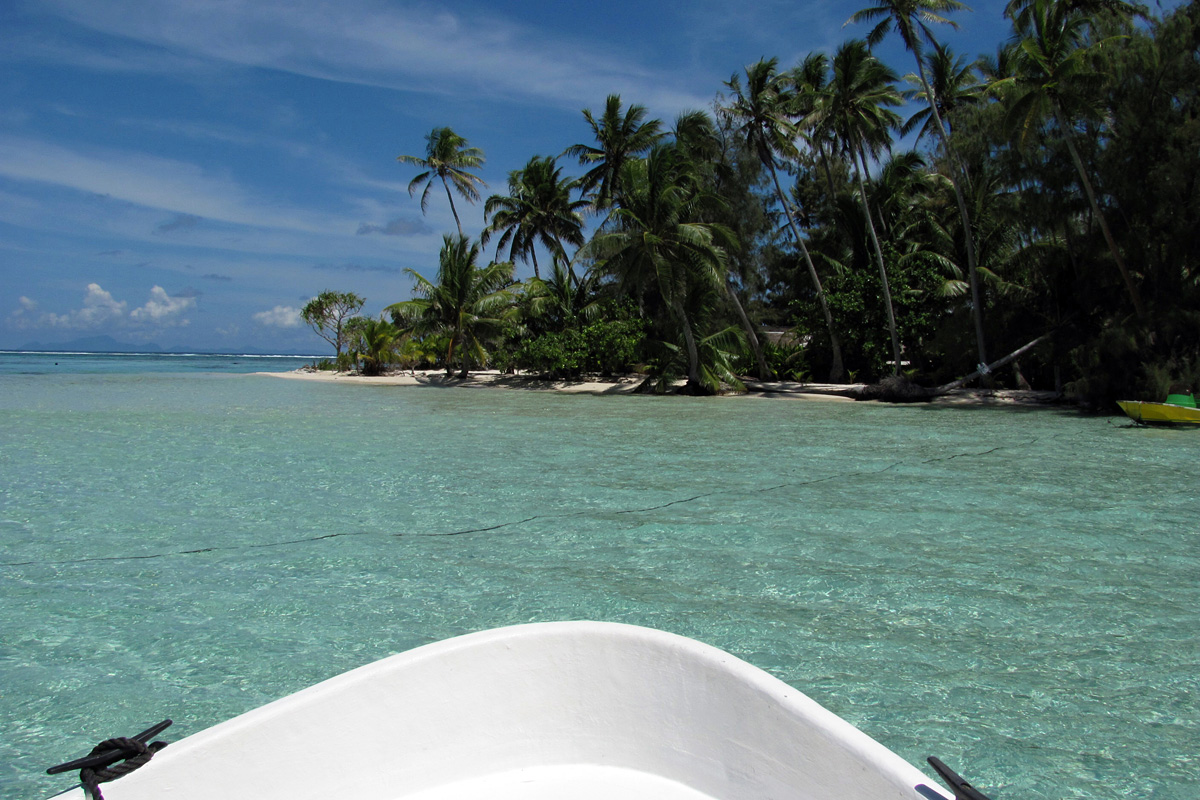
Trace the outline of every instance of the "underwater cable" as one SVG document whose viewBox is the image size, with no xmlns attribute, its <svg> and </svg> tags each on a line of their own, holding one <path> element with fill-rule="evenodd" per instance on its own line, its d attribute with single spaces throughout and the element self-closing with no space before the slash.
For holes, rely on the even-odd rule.
<svg viewBox="0 0 1200 800">
<path fill-rule="evenodd" d="M 58 560 L 34 560 L 19 562 L 0 562 L 0 569 L 32 566 L 63 566 L 102 562 L 149 560 L 188 555 L 294 546 L 339 538 L 381 535 L 380 531 L 344 531 L 297 539 L 251 544 L 224 545 L 156 553 L 86 557 Z M 904 465 L 905 461 L 897 461 L 877 469 L 838 473 L 808 480 L 788 481 L 770 486 L 750 489 L 720 489 L 649 506 L 608 511 L 611 515 L 643 514 L 722 495 L 764 493 L 884 473 Z M 381 534 L 396 538 L 426 538 L 460 536 L 490 532 L 523 525 L 542 520 L 568 519 L 596 513 L 596 508 L 585 511 L 540 514 L 487 526 L 449 531 L 425 532 L 406 532 Z M 977 452 L 968 451 L 920 460 L 916 464 L 929 464 L 967 457 L 983 457 L 1002 450 L 1033 445 L 1042 439 L 1037 438 L 1019 444 L 1001 445 Z"/>
</svg>

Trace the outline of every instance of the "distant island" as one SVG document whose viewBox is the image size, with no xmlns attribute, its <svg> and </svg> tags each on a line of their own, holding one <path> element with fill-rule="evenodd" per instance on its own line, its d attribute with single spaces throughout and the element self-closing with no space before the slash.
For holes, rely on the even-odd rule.
<svg viewBox="0 0 1200 800">
<path fill-rule="evenodd" d="M 224 348 L 220 350 L 209 348 L 188 347 L 180 345 L 165 347 L 153 342 L 134 343 L 121 341 L 107 335 L 94 335 L 56 343 L 33 342 L 26 343 L 14 349 L 20 351 L 61 353 L 72 352 L 95 353 L 134 353 L 167 354 L 192 353 L 208 355 L 236 354 L 255 355 L 275 355 L 305 357 L 313 357 L 312 349 L 305 350 L 291 349 L 264 349 L 260 347 L 248 346 L 241 348 Z"/>
</svg>

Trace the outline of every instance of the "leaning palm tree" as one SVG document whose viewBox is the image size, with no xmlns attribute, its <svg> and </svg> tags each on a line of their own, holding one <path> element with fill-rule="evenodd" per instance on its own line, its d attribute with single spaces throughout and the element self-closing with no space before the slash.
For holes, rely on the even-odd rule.
<svg viewBox="0 0 1200 800">
<path fill-rule="evenodd" d="M 707 393 L 711 387 L 702 380 L 697 330 L 698 323 L 693 310 L 697 296 L 723 291 L 727 256 L 721 243 L 730 241 L 733 235 L 720 224 L 697 221 L 699 207 L 703 205 L 690 167 L 672 145 L 658 145 L 642 160 L 629 161 L 620 175 L 623 188 L 621 204 L 614 209 L 606 229 L 597 234 L 584 249 L 585 255 L 603 260 L 603 268 L 628 294 L 644 298 L 664 310 L 671 328 L 684 341 L 687 363 L 688 392 Z"/>
<path fill-rule="evenodd" d="M 899 125 L 899 115 L 888 107 L 900 106 L 903 101 L 894 84 L 898 76 L 870 53 L 866 43 L 860 40 L 850 40 L 839 47 L 832 61 L 832 78 L 823 102 L 818 105 L 817 114 L 825 118 L 854 168 L 864 217 L 880 278 L 893 355 L 893 374 L 898 374 L 901 364 L 901 351 L 889 283 L 880 243 L 869 203 L 865 176 L 868 172 L 867 155 L 877 156 L 890 142 L 890 131 Z"/>
<path fill-rule="evenodd" d="M 445 190 L 460 236 L 464 234 L 454 203 L 451 184 L 460 196 L 472 203 L 480 199 L 479 187 L 486 187 L 486 182 L 469 171 L 482 167 L 485 158 L 481 149 L 468 146 L 467 140 L 457 134 L 450 127 L 440 127 L 432 130 L 426 137 L 426 154 L 424 158 L 410 155 L 397 156 L 399 163 L 413 165 L 425 170 L 412 179 L 408 187 L 410 197 L 422 183 L 424 187 L 421 197 L 421 211 L 426 212 L 430 193 L 434 180 L 440 180 Z"/>
<path fill-rule="evenodd" d="M 866 39 L 871 46 L 878 44 L 894 26 L 906 49 L 913 54 L 917 65 L 917 75 L 925 97 L 928 101 L 936 132 L 952 164 L 951 180 L 961 220 L 968 265 L 968 280 L 970 287 L 979 363 L 986 372 L 987 357 L 982 319 L 982 301 L 977 274 L 977 257 L 974 231 L 964 189 L 969 180 L 965 167 L 955 152 L 927 75 L 923 51 L 925 42 L 937 45 L 929 24 L 947 24 L 956 29 L 956 24 L 943 15 L 968 8 L 958 0 L 876 0 L 877 4 L 856 12 L 846 24 L 879 20 Z"/>
<path fill-rule="evenodd" d="M 482 232 L 481 243 L 485 245 L 493 233 L 500 233 L 497 251 L 509 246 L 509 262 L 519 257 L 532 263 L 535 277 L 541 278 L 536 249 L 538 243 L 548 250 L 553 260 L 568 262 L 563 243 L 579 248 L 584 242 L 582 209 L 589 205 L 584 200 L 571 201 L 571 193 L 577 182 L 563 177 L 553 158 L 534 156 L 523 169 L 510 172 L 508 180 L 508 195 L 491 195 L 484 204 L 485 217 L 491 224 Z"/>
<path fill-rule="evenodd" d="M 1123 280 L 1138 318 L 1145 319 L 1146 311 L 1136 284 L 1117 245 L 1098 200 L 1074 137 L 1073 115 L 1086 116 L 1095 111 L 1096 89 L 1103 77 L 1089 65 L 1093 51 L 1111 43 L 1116 36 L 1088 43 L 1091 22 L 1087 15 L 1074 11 L 1072 3 L 1052 0 L 1031 0 L 1023 5 L 1020 20 L 1025 27 L 1014 57 L 1015 76 L 995 84 L 997 90 L 1014 89 L 1006 122 L 1023 145 L 1028 133 L 1048 119 L 1054 120 L 1065 143 L 1092 211 Z"/>
<path fill-rule="evenodd" d="M 417 282 L 414 291 L 419 298 L 394 304 L 385 309 L 398 327 L 419 336 L 446 336 L 447 346 L 444 361 L 448 376 L 457 362 L 461 370 L 460 376 L 465 378 L 471 365 L 487 363 L 487 342 L 499 334 L 513 306 L 514 296 L 507 288 L 512 284 L 513 264 L 493 262 L 482 268 L 476 266 L 482 247 L 466 236 L 445 235 L 440 257 L 436 284 L 409 268 L 405 271 Z"/>
<path fill-rule="evenodd" d="M 797 124 L 804 139 L 816 153 L 825 177 L 829 196 L 833 197 L 837 191 L 831 168 L 832 154 L 838 147 L 830 127 L 822 123 L 815 111 L 820 99 L 826 95 L 829 78 L 829 68 L 828 57 L 823 53 L 811 53 L 781 78 L 787 82 L 789 101 L 788 114 Z"/>
<path fill-rule="evenodd" d="M 721 184 L 732 176 L 732 169 L 723 157 L 724 144 L 711 117 L 704 111 L 686 111 L 677 117 L 672 133 L 676 147 L 681 156 L 689 162 L 691 168 L 707 186 L 716 187 L 714 193 L 702 195 L 704 199 L 711 200 L 712 207 L 704 210 L 703 215 L 707 221 L 717 221 L 729 218 L 730 211 L 726 202 L 719 194 Z M 748 345 L 757 365 L 757 372 L 759 380 L 768 380 L 771 375 L 758 334 L 743 305 L 735 283 L 736 278 L 746 282 L 747 275 L 735 267 L 746 261 L 731 258 L 725 287 L 726 295 L 740 322 Z"/>
<path fill-rule="evenodd" d="M 625 163 L 649 151 L 653 145 L 665 136 L 658 119 L 646 120 L 647 110 L 643 105 L 633 104 L 622 114 L 620 95 L 608 95 L 603 115 L 597 120 L 589 109 L 584 109 L 583 114 L 594 134 L 598 145 L 574 144 L 562 154 L 577 158 L 580 164 L 591 168 L 579 181 L 580 191 L 593 196 L 593 207 L 597 210 L 608 208 L 619 193 L 620 176 Z"/>
<path fill-rule="evenodd" d="M 796 155 L 795 139 L 800 133 L 789 117 L 791 103 L 784 91 L 784 84 L 777 72 L 777 60 L 772 57 L 745 68 L 746 86 L 744 90 L 736 73 L 724 84 L 734 93 L 730 104 L 721 109 L 732 120 L 740 124 L 739 131 L 771 175 L 777 198 L 785 212 L 789 227 L 806 265 L 826 322 L 832 354 L 830 382 L 840 382 L 844 376 L 842 355 L 829 304 L 814 263 L 796 220 L 794 210 L 781 186 L 776 167 L 778 158 L 788 159 Z"/>
</svg>

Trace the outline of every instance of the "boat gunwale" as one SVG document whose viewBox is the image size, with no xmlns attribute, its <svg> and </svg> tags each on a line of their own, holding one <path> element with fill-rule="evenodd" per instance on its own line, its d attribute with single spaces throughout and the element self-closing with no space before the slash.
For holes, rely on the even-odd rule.
<svg viewBox="0 0 1200 800">
<path fill-rule="evenodd" d="M 850 762 L 872 765 L 885 783 L 906 788 L 904 794 L 913 798 L 949 800 L 938 784 L 891 750 L 795 688 L 755 666 L 719 648 L 669 632 L 621 623 L 577 621 L 525 624 L 476 632 L 423 645 L 352 669 L 181 739 L 155 758 L 166 774 L 171 762 L 181 758 L 186 769 L 189 759 L 210 760 L 211 750 L 219 750 L 254 730 L 292 714 L 319 714 L 322 705 L 331 698 L 393 673 L 401 674 L 458 655 L 477 649 L 484 655 L 498 647 L 502 653 L 517 650 L 520 642 L 536 655 L 542 639 L 562 646 L 582 641 L 584 648 L 608 653 L 607 645 L 620 655 L 642 652 L 662 653 L 694 668 L 703 676 L 734 680 L 795 724 L 804 724 L 815 739 L 828 743 L 832 752 L 841 751 Z M 121 781 L 128 784 L 150 783 L 153 767 Z M 77 789 L 59 797 L 70 798 L 83 797 Z M 795 763 L 810 756 L 798 750 Z M 416 785 L 410 791 L 420 792 L 429 787 Z M 120 797 L 120 784 L 115 785 L 114 799 Z M 629 766 L 614 760 L 612 766 Z"/>
</svg>

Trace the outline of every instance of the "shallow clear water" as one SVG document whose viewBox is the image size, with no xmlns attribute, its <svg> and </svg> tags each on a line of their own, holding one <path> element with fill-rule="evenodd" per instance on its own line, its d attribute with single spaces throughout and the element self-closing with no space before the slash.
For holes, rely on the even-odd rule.
<svg viewBox="0 0 1200 800">
<path fill-rule="evenodd" d="M 42 797 L 70 783 L 41 773 L 111 735 L 128 735 L 169 715 L 174 739 L 376 658 L 449 636 L 519 622 L 575 618 L 623 621 L 671 630 L 725 648 L 799 688 L 918 766 L 936 754 L 996 798 L 1193 798 L 1200 794 L 1200 546 L 1194 478 L 1200 432 L 1135 429 L 1123 421 L 1042 410 L 906 407 L 778 400 L 565 396 L 514 391 L 314 384 L 246 374 L 142 371 L 132 362 L 91 372 L 10 370 L 0 361 L 0 797 Z"/>
</svg>

